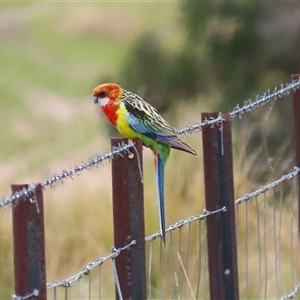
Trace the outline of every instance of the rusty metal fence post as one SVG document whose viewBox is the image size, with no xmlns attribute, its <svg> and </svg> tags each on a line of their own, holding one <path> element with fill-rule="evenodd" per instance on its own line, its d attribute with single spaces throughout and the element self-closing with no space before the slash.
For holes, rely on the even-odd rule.
<svg viewBox="0 0 300 300">
<path fill-rule="evenodd" d="M 300 89 L 298 88 L 292 92 L 293 108 L 293 113 L 294 135 L 295 157 L 295 165 L 300 168 Z M 298 232 L 300 236 L 300 176 L 299 173 L 297 177 L 298 183 Z M 300 78 L 300 74 L 294 74 L 290 76 L 292 80 L 297 80 Z"/>
<path fill-rule="evenodd" d="M 14 202 L 12 207 L 13 227 L 14 262 L 15 290 L 15 297 L 24 297 L 30 295 L 32 295 L 29 299 L 33 299 L 33 295 L 42 300 L 47 299 L 46 288 L 45 246 L 44 225 L 43 192 L 40 184 L 36 186 L 32 196 L 32 202 L 25 196 Z M 12 192 L 16 192 L 28 187 L 27 183 L 22 185 L 11 185 Z"/>
<path fill-rule="evenodd" d="M 112 160 L 112 174 L 113 196 L 114 239 L 115 247 L 120 249 L 134 240 L 136 241 L 136 245 L 120 253 L 116 259 L 116 266 L 121 292 L 123 299 L 146 299 L 146 276 L 145 253 L 144 205 L 143 190 L 142 142 L 138 139 L 134 139 L 135 147 L 130 154 L 126 153 L 118 156 Z M 116 147 L 123 142 L 127 143 L 128 139 L 112 138 L 111 145 Z M 117 291 L 116 298 L 119 298 Z"/>
<path fill-rule="evenodd" d="M 235 220 L 234 194 L 231 132 L 231 123 L 229 113 L 222 113 L 222 123 L 211 128 L 207 126 L 203 128 L 203 145 L 204 165 L 205 187 L 206 208 L 209 212 L 226 206 L 225 211 L 221 214 L 215 214 L 207 218 L 207 232 L 208 254 L 209 269 L 210 295 L 211 299 L 219 300 L 226 299 L 239 299 L 238 276 L 236 235 Z M 206 119 L 218 117 L 218 113 L 202 113 L 202 122 Z"/>
</svg>

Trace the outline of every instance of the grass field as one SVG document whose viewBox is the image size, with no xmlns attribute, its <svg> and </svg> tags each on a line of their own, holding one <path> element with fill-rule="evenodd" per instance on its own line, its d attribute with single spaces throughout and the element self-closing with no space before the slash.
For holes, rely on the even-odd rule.
<svg viewBox="0 0 300 300">
<path fill-rule="evenodd" d="M 74 166 L 98 153 L 109 151 L 110 143 L 104 120 L 92 102 L 91 91 L 103 76 L 116 77 L 123 62 L 128 57 L 131 43 L 144 31 L 155 31 L 165 42 L 167 48 L 173 50 L 179 47 L 184 37 L 178 26 L 177 4 L 173 2 L 160 3 L 157 10 L 157 3 L 131 3 L 121 1 L 117 3 L 12 3 L 0 4 L 0 71 L 0 106 L 1 112 L 0 151 L 0 196 L 10 195 L 10 183 L 30 183 L 40 181 L 64 169 Z M 47 272 L 47 282 L 63 279 L 79 271 L 85 264 L 99 256 L 108 255 L 113 244 L 112 227 L 111 183 L 110 164 L 106 161 L 103 166 L 81 174 L 77 177 L 45 192 L 45 213 Z M 278 115 L 266 118 L 270 108 L 262 108 L 262 114 L 235 121 L 233 136 L 234 143 L 236 196 L 240 196 L 275 178 L 292 165 L 292 157 L 286 154 L 292 146 L 292 137 L 287 137 L 276 156 L 268 154 L 268 133 L 274 129 Z M 167 224 L 202 213 L 204 206 L 203 170 L 201 133 L 184 138 L 200 153 L 198 158 L 174 150 L 168 162 L 166 173 L 166 192 Z M 0 299 L 10 299 L 13 292 L 13 270 L 11 210 L 9 206 L 0 211 Z M 144 150 L 145 192 L 146 236 L 158 230 L 156 190 L 152 155 L 149 150 Z M 199 97 L 196 102 L 182 103 L 165 117 L 176 122 L 175 126 L 180 128 L 189 123 L 200 121 L 202 111 L 210 111 L 210 103 L 219 100 L 215 98 Z M 263 131 L 265 143 L 249 155 L 248 137 L 259 130 Z M 282 229 L 282 234 L 288 236 L 290 228 Z M 257 179 L 258 170 L 263 172 L 264 178 Z M 290 211 L 282 218 L 288 221 Z M 239 238 L 244 244 L 244 235 L 240 234 Z M 106 295 L 113 295 L 115 291 L 108 291 Z M 240 285 L 245 291 L 245 280 Z M 242 100 L 250 95 L 240 95 Z M 272 219 L 272 209 L 267 216 Z M 289 241 L 282 241 L 287 248 Z M 255 218 L 255 210 L 249 218 Z M 257 283 L 251 280 L 251 288 Z M 257 271 L 254 267 L 254 277 Z"/>
</svg>

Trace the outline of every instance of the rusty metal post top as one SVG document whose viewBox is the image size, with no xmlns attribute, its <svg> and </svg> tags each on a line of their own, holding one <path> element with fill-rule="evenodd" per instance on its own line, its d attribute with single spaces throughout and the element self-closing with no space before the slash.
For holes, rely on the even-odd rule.
<svg viewBox="0 0 300 300">
<path fill-rule="evenodd" d="M 216 112 L 203 112 L 201 113 L 202 121 L 202 122 L 207 119 L 211 118 L 215 118 L 220 114 Z"/>
<path fill-rule="evenodd" d="M 28 189 L 29 188 L 29 184 L 11 184 L 11 189 L 12 193 L 20 192 L 20 191 L 24 189 Z M 29 199 L 29 196 L 26 196 L 25 194 L 19 197 L 21 198 L 19 199 L 26 200 L 24 199 L 28 197 Z"/>
<path fill-rule="evenodd" d="M 138 147 L 142 147 L 142 143 L 140 139 L 139 138 L 135 138 L 131 140 L 127 138 L 117 137 L 112 137 L 111 140 L 111 144 L 113 147 L 117 147 L 121 144 L 123 144 L 121 143 L 128 144 L 130 140 L 131 141 L 133 142 L 135 147 L 140 148 Z M 133 149 L 133 146 L 132 147 Z"/>
</svg>

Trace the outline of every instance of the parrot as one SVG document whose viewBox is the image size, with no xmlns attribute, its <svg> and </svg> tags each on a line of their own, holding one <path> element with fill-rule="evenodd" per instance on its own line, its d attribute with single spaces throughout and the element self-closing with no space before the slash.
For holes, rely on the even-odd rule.
<svg viewBox="0 0 300 300">
<path fill-rule="evenodd" d="M 152 151 L 154 155 L 154 160 L 156 175 L 159 215 L 161 236 L 165 244 L 165 216 L 164 193 L 164 175 L 165 165 L 170 153 L 171 148 L 184 151 L 194 155 L 198 155 L 194 149 L 178 137 L 174 128 L 160 115 L 156 109 L 139 96 L 132 92 L 126 90 L 117 84 L 113 83 L 105 83 L 94 87 L 92 96 L 95 104 L 99 104 L 104 114 L 113 126 L 125 137 L 129 139 L 139 138 L 144 146 L 149 147 Z"/>
</svg>

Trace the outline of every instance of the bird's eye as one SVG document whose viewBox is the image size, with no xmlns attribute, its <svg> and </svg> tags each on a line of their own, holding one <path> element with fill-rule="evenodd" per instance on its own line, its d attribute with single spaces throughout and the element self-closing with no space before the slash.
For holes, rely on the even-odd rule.
<svg viewBox="0 0 300 300">
<path fill-rule="evenodd" d="M 102 91 L 99 93 L 99 97 L 102 98 L 106 96 L 106 91 Z"/>
</svg>

